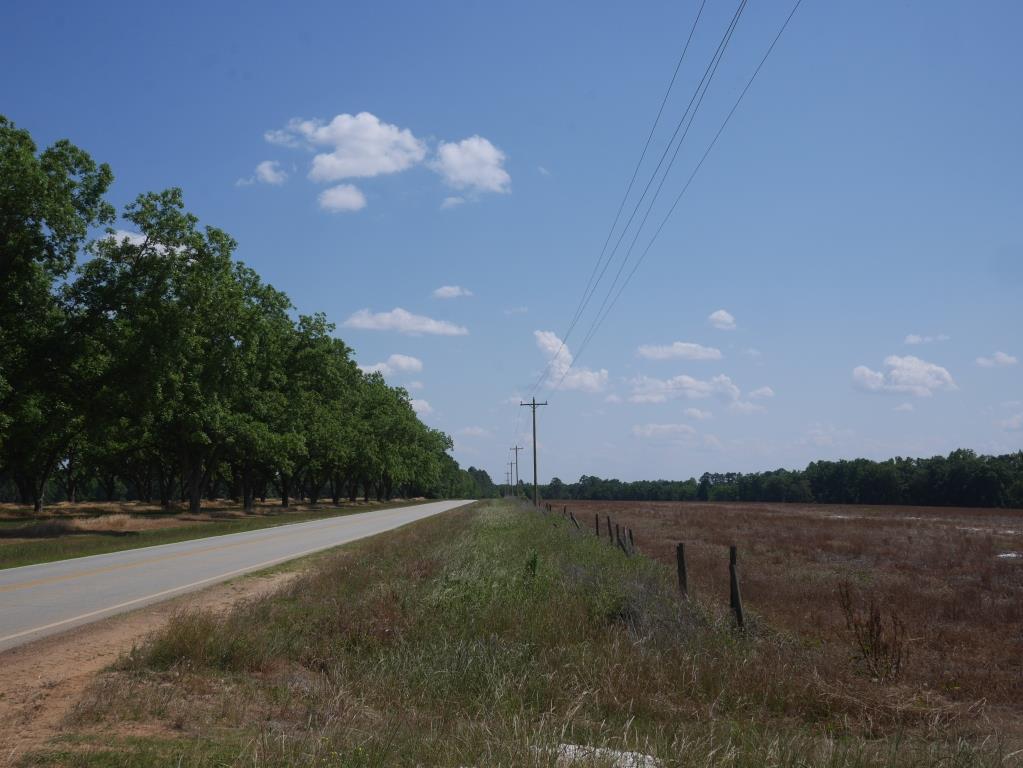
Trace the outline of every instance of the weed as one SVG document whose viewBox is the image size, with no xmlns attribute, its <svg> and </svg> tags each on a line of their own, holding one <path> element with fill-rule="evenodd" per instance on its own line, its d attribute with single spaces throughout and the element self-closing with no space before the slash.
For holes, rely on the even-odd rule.
<svg viewBox="0 0 1023 768">
<path fill-rule="evenodd" d="M 884 616 L 873 595 L 867 596 L 865 605 L 854 596 L 852 587 L 847 580 L 839 585 L 838 593 L 840 606 L 846 621 L 846 626 L 855 643 L 859 660 L 874 680 L 885 683 L 898 681 L 902 670 L 907 646 L 905 625 L 893 608 Z"/>
</svg>

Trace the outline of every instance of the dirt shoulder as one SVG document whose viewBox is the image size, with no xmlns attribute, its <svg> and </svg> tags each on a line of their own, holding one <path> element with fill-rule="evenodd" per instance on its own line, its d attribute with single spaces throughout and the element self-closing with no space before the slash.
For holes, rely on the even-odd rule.
<svg viewBox="0 0 1023 768">
<path fill-rule="evenodd" d="M 304 566 L 298 564 L 293 570 L 274 569 L 266 573 L 246 576 L 129 613 L 119 615 L 0 653 L 0 766 L 13 765 L 24 752 L 60 734 L 64 716 L 77 701 L 92 678 L 147 635 L 161 627 L 174 612 L 182 608 L 224 609 L 245 600 L 256 598 L 283 586 L 301 574 Z"/>
</svg>

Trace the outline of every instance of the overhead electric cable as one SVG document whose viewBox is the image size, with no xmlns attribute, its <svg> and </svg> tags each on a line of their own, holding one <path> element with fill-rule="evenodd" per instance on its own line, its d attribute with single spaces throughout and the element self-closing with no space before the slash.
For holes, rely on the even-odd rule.
<svg viewBox="0 0 1023 768">
<path fill-rule="evenodd" d="M 735 12 L 690 99 L 654 169 L 649 178 L 627 221 L 590 290 L 585 296 L 580 313 L 588 304 L 611 263 L 653 183 L 661 169 L 680 131 L 693 110 L 693 105 L 709 85 L 709 81 L 729 42 L 737 24 L 749 0 L 740 0 Z M 573 323 L 568 333 L 561 339 L 558 351 L 547 363 L 532 390 L 534 393 L 545 382 L 551 370 L 551 365 L 565 347 Z M 569 363 L 559 382 L 563 381 L 571 367 Z"/>
<path fill-rule="evenodd" d="M 707 158 L 767 60 L 801 4 L 802 0 L 797 0 L 746 84 L 742 90 L 713 138 L 705 150 L 701 158 L 677 196 L 626 278 L 606 309 L 597 319 L 571 363 L 562 376 L 562 382 L 571 367 L 579 358 L 596 332 L 605 320 L 643 261 Z"/>
<path fill-rule="evenodd" d="M 581 316 L 592 293 L 591 284 L 604 258 L 608 246 L 620 220 L 621 215 L 635 182 L 683 62 L 688 51 L 696 29 L 707 1 L 702 0 L 672 75 L 629 182 L 599 255 L 592 269 L 582 296 L 567 330 L 562 336 L 560 348 L 550 360 L 556 359 L 568 338 Z M 546 377 L 550 361 L 538 381 L 532 386 L 534 392 Z"/>
<path fill-rule="evenodd" d="M 671 158 L 654 193 L 649 200 L 646 210 L 621 261 L 611 284 L 605 293 L 604 298 L 584 339 L 583 346 L 587 343 L 601 314 L 607 305 L 629 260 L 657 200 L 707 93 L 730 41 L 746 3 L 742 2 L 715 55 L 708 67 L 707 71 L 695 95 L 696 103 L 683 132 L 677 143 Z M 642 198 L 636 207 L 642 204 Z"/>
</svg>

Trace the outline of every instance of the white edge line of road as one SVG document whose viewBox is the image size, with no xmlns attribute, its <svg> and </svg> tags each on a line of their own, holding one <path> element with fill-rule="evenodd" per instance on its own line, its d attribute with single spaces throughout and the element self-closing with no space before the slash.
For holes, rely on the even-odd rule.
<svg viewBox="0 0 1023 768">
<path fill-rule="evenodd" d="M 385 513 L 451 501 L 457 501 L 463 504 L 470 503 L 476 500 L 449 500 L 445 499 L 382 509 L 372 509 L 347 514 L 341 513 L 311 520 L 288 522 L 249 530 L 230 533 L 214 534 L 197 538 L 114 551 L 76 557 L 72 557 L 0 569 L 0 577 L 27 569 L 51 566 L 59 563 L 84 562 L 94 558 L 99 558 L 126 553 L 138 553 L 186 544 L 206 539 L 224 540 L 281 527 L 300 526 L 330 521 L 339 518 L 348 519 L 374 513 Z"/>
<path fill-rule="evenodd" d="M 0 638 L 0 643 L 2 643 L 32 634 L 77 622 L 106 613 L 113 612 L 142 602 L 149 601 L 175 593 L 189 590 L 213 581 L 223 580 L 242 573 L 265 568 L 281 562 L 299 558 L 305 555 L 350 543 L 369 536 L 361 536 L 345 542 L 334 544 L 322 545 L 252 565 L 230 571 L 190 583 L 110 606 L 56 622 L 26 630 Z M 376 533 L 385 533 L 404 526 L 398 526 Z M 451 509 L 456 508 L 470 502 L 464 502 Z"/>
</svg>

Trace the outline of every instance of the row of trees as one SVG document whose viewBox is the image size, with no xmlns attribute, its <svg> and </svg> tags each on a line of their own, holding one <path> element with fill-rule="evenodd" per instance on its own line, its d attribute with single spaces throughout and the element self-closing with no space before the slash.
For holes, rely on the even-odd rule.
<svg viewBox="0 0 1023 768">
<path fill-rule="evenodd" d="M 556 477 L 540 490 L 543 498 L 553 499 L 808 502 L 843 504 L 894 504 L 946 506 L 1005 507 L 1023 508 L 1023 452 L 994 456 L 977 455 L 973 450 L 960 449 L 945 456 L 926 458 L 896 458 L 885 461 L 863 459 L 813 462 L 803 470 L 779 470 L 757 473 L 709 473 L 683 481 L 664 480 L 627 482 L 583 475 L 577 483 L 566 484 Z"/>
<path fill-rule="evenodd" d="M 158 499 L 165 505 L 181 497 L 196 511 L 203 496 L 230 495 L 250 509 L 255 498 L 278 494 L 285 506 L 295 494 L 315 501 L 326 491 L 333 499 L 391 495 L 474 496 L 483 477 L 459 469 L 449 454 L 451 438 L 420 423 L 405 389 L 388 387 L 380 374 L 364 374 L 323 314 L 297 315 L 289 299 L 232 256 L 237 245 L 226 232 L 200 223 L 185 210 L 180 189 L 140 195 L 122 214 L 139 236 L 114 235 L 115 211 L 103 198 L 114 176 L 67 140 L 39 152 L 29 134 L 0 116 L 0 493 L 37 507 L 58 493 L 72 500 L 85 497 Z M 99 227 L 108 234 L 89 241 Z"/>
</svg>

